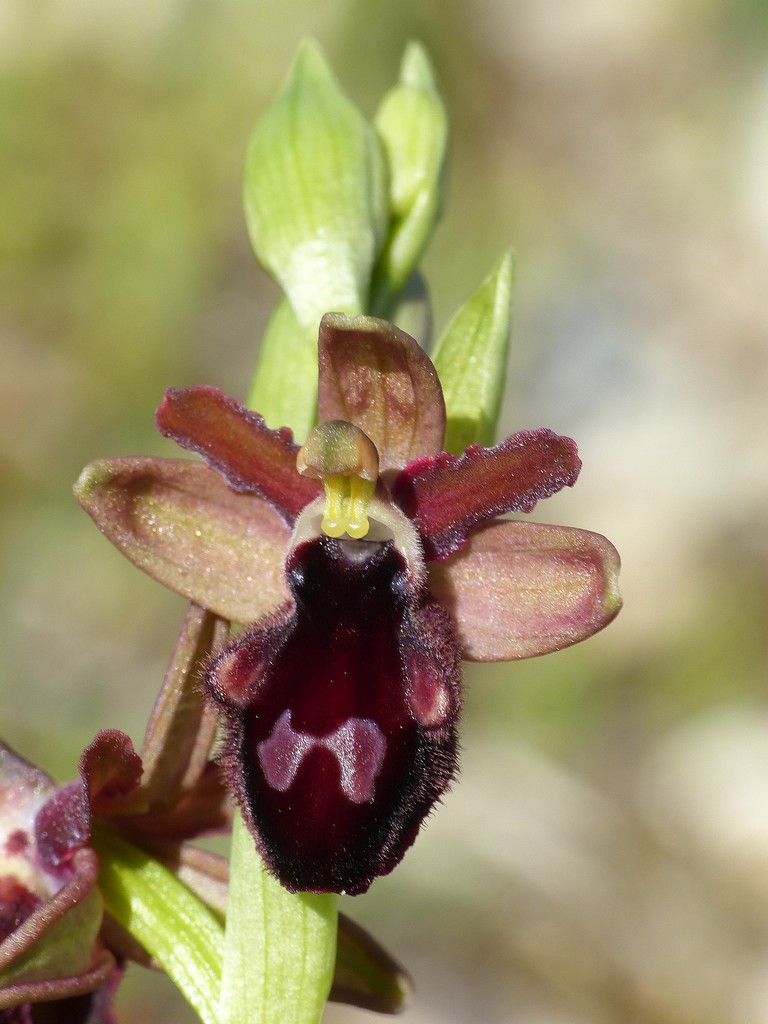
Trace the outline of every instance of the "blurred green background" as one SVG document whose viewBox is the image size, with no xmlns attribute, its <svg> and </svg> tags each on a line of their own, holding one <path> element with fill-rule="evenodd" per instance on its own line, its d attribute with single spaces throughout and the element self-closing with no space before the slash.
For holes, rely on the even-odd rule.
<svg viewBox="0 0 768 1024">
<path fill-rule="evenodd" d="M 62 779 L 74 776 L 78 754 L 100 726 L 122 727 L 139 743 L 184 604 L 135 570 L 103 540 L 69 494 L 83 464 L 100 455 L 172 452 L 153 430 L 152 413 L 165 386 L 207 382 L 244 397 L 262 329 L 277 292 L 250 255 L 241 209 L 241 165 L 250 128 L 275 95 L 301 35 L 318 37 L 348 92 L 369 115 L 394 79 L 406 40 L 418 37 L 433 55 L 453 124 L 446 213 L 426 261 L 438 324 L 475 288 L 508 243 L 518 252 L 515 323 L 504 431 L 544 425 L 577 438 L 585 466 L 577 487 L 542 504 L 537 517 L 608 534 L 623 555 L 625 610 L 610 629 L 581 646 L 535 662 L 469 669 L 462 778 L 399 869 L 345 908 L 391 947 L 413 972 L 418 991 L 406 1021 L 526 1024 L 764 1024 L 768 1017 L 768 695 L 766 688 L 768 453 L 768 7 L 763 0 L 359 0 L 152 0 L 3 0 L 0 23 L 0 730 L 14 747 Z M 136 969 L 120 996 L 123 1021 L 189 1021 L 192 1017 L 168 984 Z M 361 1020 L 363 1012 L 331 1008 L 328 1023 Z"/>
</svg>

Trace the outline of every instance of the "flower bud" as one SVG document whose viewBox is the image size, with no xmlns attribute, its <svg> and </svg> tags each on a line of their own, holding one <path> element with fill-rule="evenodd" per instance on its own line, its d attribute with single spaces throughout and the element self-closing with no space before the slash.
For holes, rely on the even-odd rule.
<svg viewBox="0 0 768 1024">
<path fill-rule="evenodd" d="M 244 194 L 247 224 L 255 254 L 285 290 L 300 324 L 314 344 L 319 319 L 330 309 L 353 315 L 362 313 L 367 301 L 371 270 L 387 228 L 385 166 L 380 144 L 371 126 L 341 90 L 317 46 L 305 42 L 296 59 L 282 92 L 252 133 L 246 160 Z"/>
<path fill-rule="evenodd" d="M 428 56 L 420 45 L 411 42 L 404 53 L 399 83 L 386 94 L 375 117 L 375 124 L 384 145 L 390 172 L 389 196 L 391 219 L 390 233 L 377 269 L 373 304 L 377 312 L 386 312 L 386 302 L 404 286 L 423 252 L 440 211 L 442 192 L 442 177 L 448 137 L 447 115 L 436 87 Z"/>
<path fill-rule="evenodd" d="M 98 865 L 94 851 L 82 845 L 63 851 L 65 839 L 79 833 L 81 804 L 71 786 L 56 788 L 48 775 L 21 758 L 0 740 L 0 1018 L 4 1009 L 42 1000 L 47 1001 L 90 992 L 103 983 L 116 964 L 97 938 L 102 919 L 102 902 L 96 885 Z"/>
</svg>

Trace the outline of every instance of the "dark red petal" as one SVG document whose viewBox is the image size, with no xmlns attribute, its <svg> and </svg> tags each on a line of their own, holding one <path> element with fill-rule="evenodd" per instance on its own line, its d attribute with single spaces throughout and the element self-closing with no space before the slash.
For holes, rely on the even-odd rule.
<svg viewBox="0 0 768 1024">
<path fill-rule="evenodd" d="M 449 616 L 437 604 L 415 593 L 403 560 L 391 543 L 343 542 L 322 538 L 299 545 L 286 564 L 296 608 L 244 632 L 212 663 L 205 680 L 207 693 L 227 717 L 224 768 L 266 863 L 289 890 L 364 892 L 376 876 L 392 870 L 412 843 L 425 816 L 449 784 L 456 768 L 456 723 L 460 708 L 458 647 Z"/>
<path fill-rule="evenodd" d="M 199 386 L 183 389 L 168 389 L 156 415 L 156 422 L 161 433 L 185 448 L 201 455 L 211 467 L 220 473 L 233 490 L 257 494 L 266 500 L 291 524 L 306 505 L 321 493 L 321 485 L 316 481 L 298 475 L 295 462 L 298 449 L 289 428 L 269 429 L 262 417 L 214 387 Z"/>
<path fill-rule="evenodd" d="M 457 628 L 464 658 L 476 661 L 500 661 L 531 657 L 555 651 L 585 639 L 606 626 L 622 607 L 618 590 L 619 556 L 612 544 L 603 536 L 583 530 L 524 522 L 500 522 L 487 525 L 473 532 L 465 548 L 444 561 L 431 563 L 428 580 L 433 594 L 451 613 Z"/>
<path fill-rule="evenodd" d="M 574 484 L 581 467 L 575 443 L 570 439 L 544 428 L 514 434 L 492 449 L 473 444 L 459 457 L 446 453 L 416 461 L 408 466 L 398 475 L 393 488 L 393 498 L 415 523 L 424 543 L 425 554 L 428 559 L 441 559 L 462 548 L 471 528 L 506 512 L 530 512 L 538 501 Z"/>
<path fill-rule="evenodd" d="M 318 418 L 321 423 L 330 420 L 345 420 L 362 429 L 374 443 L 379 453 L 381 472 L 400 468 L 417 456 L 438 453 L 443 447 L 445 431 L 445 406 L 437 373 L 427 355 L 414 339 L 388 322 L 370 317 L 349 318 L 339 313 L 329 313 L 321 320 L 319 339 L 319 377 Z"/>
<path fill-rule="evenodd" d="M 122 553 L 150 576 L 191 600 L 234 622 L 250 622 L 285 601 L 288 595 L 281 567 L 291 532 L 281 516 L 259 496 L 234 493 L 221 477 L 203 464 L 187 460 L 166 460 L 154 458 L 123 458 L 97 461 L 86 467 L 74 488 L 75 496 L 99 528 Z"/>
<path fill-rule="evenodd" d="M 3 1010 L 0 1010 L 0 1024 L 34 1024 L 31 1012 L 32 1008 L 30 1003 L 20 1005 L 10 1006 Z"/>
<path fill-rule="evenodd" d="M 8 875 L 0 875 L 0 943 L 4 940 L 22 924 L 42 902 L 42 898 L 30 890 L 15 877 Z"/>
<path fill-rule="evenodd" d="M 127 734 L 115 729 L 107 729 L 99 732 L 93 741 L 82 753 L 79 764 L 79 772 L 86 787 L 92 814 L 107 814 L 119 812 L 120 803 L 138 788 L 142 777 L 142 762 Z"/>
</svg>

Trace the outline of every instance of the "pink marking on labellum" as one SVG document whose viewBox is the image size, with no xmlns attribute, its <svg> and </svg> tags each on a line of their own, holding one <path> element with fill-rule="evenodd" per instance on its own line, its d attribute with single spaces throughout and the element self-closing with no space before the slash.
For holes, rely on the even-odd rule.
<svg viewBox="0 0 768 1024">
<path fill-rule="evenodd" d="M 341 772 L 340 785 L 345 796 L 352 802 L 358 804 L 370 802 L 374 799 L 374 787 L 382 766 L 386 749 L 386 739 L 376 723 L 368 719 L 350 718 L 332 733 L 324 737 L 317 737 L 292 729 L 290 710 L 286 710 L 280 717 L 268 739 L 257 745 L 258 757 L 267 782 L 273 788 L 281 792 L 287 791 L 293 783 L 302 761 L 315 748 L 325 749 L 336 757 Z"/>
<path fill-rule="evenodd" d="M 374 721 L 368 719 L 350 718 L 331 736 L 326 738 L 322 745 L 337 756 L 341 770 L 341 787 L 345 795 L 354 803 L 373 802 L 375 781 L 381 769 L 387 745 L 383 734 Z"/>
</svg>

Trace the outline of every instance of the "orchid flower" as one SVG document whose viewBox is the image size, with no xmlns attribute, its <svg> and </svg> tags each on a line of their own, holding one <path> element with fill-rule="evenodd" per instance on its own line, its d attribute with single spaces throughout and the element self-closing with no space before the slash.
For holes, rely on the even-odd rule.
<svg viewBox="0 0 768 1024">
<path fill-rule="evenodd" d="M 514 434 L 493 448 L 471 445 L 460 457 L 444 452 L 445 408 L 437 372 L 417 341 L 384 320 L 331 313 L 320 322 L 318 425 L 300 448 L 288 428 L 269 429 L 262 417 L 211 386 L 169 390 L 156 415 L 161 433 L 204 458 L 204 462 L 150 458 L 103 459 L 87 467 L 75 488 L 78 499 L 110 541 L 157 580 L 224 618 L 249 625 L 207 663 L 203 690 L 224 723 L 223 768 L 261 855 L 289 891 L 361 893 L 400 861 L 430 810 L 451 784 L 457 769 L 457 727 L 461 706 L 460 660 L 503 661 L 548 653 L 589 637 L 619 612 L 617 552 L 605 538 L 589 532 L 497 517 L 531 511 L 538 501 L 574 484 L 581 466 L 574 442 L 543 428 Z"/>
</svg>

